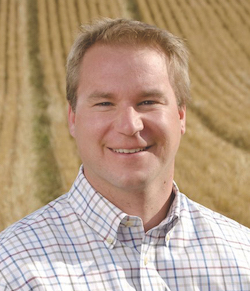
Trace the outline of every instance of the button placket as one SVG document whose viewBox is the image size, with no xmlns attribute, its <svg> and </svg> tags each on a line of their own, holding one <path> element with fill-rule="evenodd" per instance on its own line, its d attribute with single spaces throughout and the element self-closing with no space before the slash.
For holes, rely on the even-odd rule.
<svg viewBox="0 0 250 291">
<path fill-rule="evenodd" d="M 155 262 L 156 257 L 157 247 L 158 247 L 160 247 L 160 245 L 158 246 L 157 245 L 157 239 L 153 241 L 151 236 L 151 239 L 145 235 L 144 239 L 143 240 L 143 244 L 141 250 L 141 260 L 140 265 L 141 271 L 141 287 L 142 291 L 154 290 L 154 286 L 157 286 L 157 290 L 162 291 L 170 290 L 164 281 L 157 270 L 156 260 Z M 161 248 L 164 240 L 164 237 L 162 242 L 161 242 L 161 246 Z"/>
<path fill-rule="evenodd" d="M 141 252 L 141 256 L 142 266 L 144 267 L 148 265 L 149 261 L 149 251 L 150 245 L 148 243 L 148 239 L 146 234 L 145 233 L 143 240 L 142 239 Z"/>
<path fill-rule="evenodd" d="M 166 244 L 168 245 L 168 244 L 170 240 L 170 233 L 167 233 L 165 239 Z"/>
<path fill-rule="evenodd" d="M 148 257 L 146 255 L 144 258 L 144 265 L 145 267 L 148 263 Z"/>
<path fill-rule="evenodd" d="M 140 274 L 141 286 L 141 290 L 144 291 L 149 290 L 150 283 L 150 279 L 148 275 L 148 267 L 149 261 L 147 253 L 149 247 L 147 243 L 146 235 L 145 234 L 142 240 L 141 248 L 140 265 Z"/>
</svg>

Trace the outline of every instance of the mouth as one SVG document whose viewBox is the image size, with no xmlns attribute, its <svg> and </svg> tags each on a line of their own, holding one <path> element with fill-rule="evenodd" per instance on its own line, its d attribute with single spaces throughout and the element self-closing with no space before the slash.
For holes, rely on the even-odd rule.
<svg viewBox="0 0 250 291">
<path fill-rule="evenodd" d="M 111 149 L 112 151 L 116 153 L 131 154 L 140 152 L 145 151 L 150 147 L 145 147 L 143 148 L 127 149 Z"/>
</svg>

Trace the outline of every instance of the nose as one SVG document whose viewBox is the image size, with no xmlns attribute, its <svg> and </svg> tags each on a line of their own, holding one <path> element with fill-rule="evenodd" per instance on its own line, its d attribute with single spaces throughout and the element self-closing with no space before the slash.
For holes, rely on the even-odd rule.
<svg viewBox="0 0 250 291">
<path fill-rule="evenodd" d="M 142 120 L 140 112 L 139 114 L 132 106 L 126 108 L 120 109 L 116 116 L 115 125 L 116 130 L 120 133 L 129 136 L 133 136 L 138 132 L 142 131 L 144 127 L 143 121 Z"/>
</svg>

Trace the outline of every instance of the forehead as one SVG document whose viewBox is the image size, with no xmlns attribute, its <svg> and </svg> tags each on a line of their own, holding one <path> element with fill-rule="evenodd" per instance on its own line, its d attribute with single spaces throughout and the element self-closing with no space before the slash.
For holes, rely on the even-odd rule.
<svg viewBox="0 0 250 291">
<path fill-rule="evenodd" d="M 95 64 L 99 70 L 102 66 L 106 66 L 107 70 L 110 63 L 110 69 L 107 73 L 115 67 L 124 67 L 124 58 L 127 63 L 127 69 L 130 65 L 131 69 L 140 63 L 142 65 L 147 66 L 147 64 L 150 64 L 150 60 L 155 59 L 155 62 L 159 64 L 160 63 L 167 65 L 167 69 L 168 71 L 169 60 L 168 56 L 164 53 L 162 49 L 157 46 L 136 45 L 124 44 L 110 44 L 96 43 L 87 50 L 82 59 L 80 65 L 80 73 L 82 73 L 86 70 L 89 72 L 95 70 Z M 153 65 L 152 61 L 150 65 Z"/>
<path fill-rule="evenodd" d="M 128 96 L 143 96 L 150 95 L 151 97 L 152 92 L 159 92 L 153 94 L 154 95 L 162 95 L 173 90 L 170 86 L 165 54 L 161 51 L 155 49 L 155 48 L 146 47 L 116 46 L 101 45 L 99 44 L 90 48 L 87 52 L 82 61 L 82 65 L 80 74 L 78 90 L 77 92 L 78 96 L 86 97 L 91 96 L 97 97 L 104 96 L 122 96 L 124 100 L 129 98 Z"/>
</svg>

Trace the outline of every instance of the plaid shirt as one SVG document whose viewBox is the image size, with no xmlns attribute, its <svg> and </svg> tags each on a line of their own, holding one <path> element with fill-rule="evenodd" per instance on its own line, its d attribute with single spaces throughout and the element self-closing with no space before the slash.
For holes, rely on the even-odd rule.
<svg viewBox="0 0 250 291">
<path fill-rule="evenodd" d="M 190 200 L 174 186 L 175 198 L 173 203 L 165 220 L 145 234 L 141 218 L 127 215 L 108 201 L 93 189 L 84 177 L 81 169 L 78 176 L 69 193 L 66 194 L 6 229 L 0 236 L 0 290 L 54 290 L 68 291 L 73 290 L 127 290 L 172 290 L 204 291 L 229 290 L 250 290 L 250 230 L 229 219 L 222 216 Z"/>
</svg>

